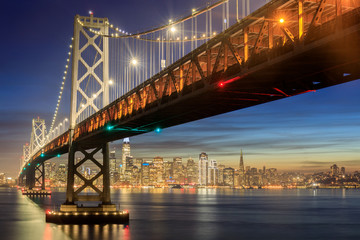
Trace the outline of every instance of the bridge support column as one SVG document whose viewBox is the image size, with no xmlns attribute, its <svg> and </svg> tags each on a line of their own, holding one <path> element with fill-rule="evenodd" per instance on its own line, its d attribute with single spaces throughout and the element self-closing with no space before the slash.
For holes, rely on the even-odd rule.
<svg viewBox="0 0 360 240">
<path fill-rule="evenodd" d="M 61 211 L 65 212 L 82 211 L 81 209 L 87 209 L 87 211 L 116 211 L 116 206 L 111 203 L 110 192 L 109 156 L 109 144 L 107 143 L 90 151 L 82 149 L 82 147 L 75 144 L 70 148 L 68 166 L 67 191 L 66 202 L 61 207 Z M 99 169 L 98 173 L 94 177 L 85 176 L 80 172 L 78 170 L 80 166 L 87 161 L 90 161 L 96 165 Z M 100 202 L 99 207 L 91 208 L 85 204 L 96 201 L 94 202 Z M 75 163 L 75 154 L 78 151 L 85 155 Z M 96 154 L 100 153 L 100 149 L 102 154 L 102 163 L 95 159 Z M 88 194 L 84 194 L 83 191 L 88 188 L 94 191 L 94 193 Z M 97 181 L 102 178 L 102 182 Z M 102 189 L 98 186 L 102 184 Z M 77 185 L 75 190 L 75 184 Z M 81 202 L 81 205 L 77 204 Z"/>
<path fill-rule="evenodd" d="M 44 163 L 40 163 L 42 164 L 37 164 L 35 167 L 35 172 L 34 170 L 35 177 L 34 175 L 35 184 L 38 183 L 36 184 L 40 185 L 42 190 L 45 190 L 45 170 Z"/>
<path fill-rule="evenodd" d="M 98 147 L 89 151 L 84 149 L 80 146 L 73 144 L 70 148 L 68 166 L 68 177 L 66 202 L 60 206 L 60 212 L 50 212 L 46 213 L 46 221 L 48 222 L 65 224 L 70 223 L 83 224 L 94 223 L 127 223 L 129 220 L 129 213 L 126 211 L 118 211 L 115 205 L 111 203 L 110 190 L 109 157 L 109 144 L 105 143 Z M 95 176 L 85 176 L 79 171 L 79 167 L 87 161 L 90 161 L 100 169 Z M 77 151 L 81 152 L 84 156 L 75 162 L 75 154 Z M 94 158 L 95 156 L 102 152 L 102 164 Z M 92 202 L 101 203 L 96 206 L 92 206 L 88 204 Z M 87 191 L 84 194 L 83 191 L 88 188 L 94 190 L 91 192 Z M 102 182 L 98 181 L 102 176 Z"/>
<path fill-rule="evenodd" d="M 35 170 L 34 166 L 30 165 L 29 167 L 28 165 L 28 170 L 26 174 L 26 187 L 29 189 L 31 189 L 35 187 Z"/>
</svg>

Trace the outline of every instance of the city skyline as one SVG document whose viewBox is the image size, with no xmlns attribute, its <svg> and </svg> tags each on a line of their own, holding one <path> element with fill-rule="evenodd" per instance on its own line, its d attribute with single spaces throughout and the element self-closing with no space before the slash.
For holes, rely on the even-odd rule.
<svg viewBox="0 0 360 240">
<path fill-rule="evenodd" d="M 360 111 L 358 105 L 360 101 L 360 80 L 310 93 L 272 102 L 206 119 L 162 130 L 161 134 L 150 133 L 130 138 L 134 150 L 133 155 L 140 158 L 152 158 L 157 155 L 167 158 L 178 156 L 195 158 L 199 153 L 204 152 L 219 162 L 236 166 L 240 153 L 240 149 L 243 149 L 246 161 L 255 166 L 271 165 L 279 169 L 308 171 L 314 169 L 322 169 L 334 163 L 347 166 L 347 169 L 355 170 L 360 167 L 360 155 L 359 151 L 360 141 Z M 21 5 L 9 2 L 5 3 L 5 8 L 10 11 L 0 16 L 7 20 L 11 15 L 15 16 L 9 25 L 5 25 L 5 33 L 11 37 L 1 40 L 3 46 L 9 46 L 4 52 L 0 76 L 3 86 L 0 91 L 0 100 L 2 104 L 0 108 L 0 136 L 0 171 L 6 172 L 15 177 L 18 172 L 22 145 L 29 141 L 31 120 L 39 116 L 50 123 L 69 42 L 72 34 L 72 22 L 75 14 L 87 15 L 87 10 L 92 9 L 96 15 L 109 17 L 111 21 L 132 31 L 138 31 L 138 26 L 146 21 L 150 13 L 141 12 L 135 18 L 126 8 L 134 9 L 134 5 L 141 4 L 147 9 L 153 7 L 144 1 L 134 1 L 130 3 L 114 3 L 110 6 L 98 4 L 94 1 L 86 2 L 78 1 L 72 10 L 65 9 L 60 3 L 42 3 L 38 5 L 25 2 Z M 205 2 L 189 1 L 162 1 L 163 5 L 156 9 L 164 17 L 160 20 L 165 23 L 170 17 L 179 16 L 193 7 L 203 6 Z M 264 1 L 254 1 L 251 11 L 256 10 Z M 157 25 L 161 23 L 153 20 L 142 27 Z M 49 9 L 47 13 L 41 17 L 35 17 L 44 9 Z M 63 108 L 60 112 L 61 117 L 66 117 L 68 110 Z M 66 102 L 70 101 L 69 93 L 65 92 L 63 97 Z M 120 140 L 113 145 L 122 145 Z M 28 20 L 24 27 L 24 19 Z M 28 38 L 25 42 L 24 35 Z"/>
</svg>

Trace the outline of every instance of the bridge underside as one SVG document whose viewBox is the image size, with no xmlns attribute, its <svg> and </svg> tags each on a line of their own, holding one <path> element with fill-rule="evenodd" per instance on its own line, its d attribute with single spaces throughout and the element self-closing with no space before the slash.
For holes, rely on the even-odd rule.
<svg viewBox="0 0 360 240">
<path fill-rule="evenodd" d="M 283 56 L 263 63 L 249 69 L 242 69 L 240 74 L 236 74 L 240 69 L 237 65 L 225 73 L 220 73 L 213 77 L 210 83 L 199 81 L 195 85 L 183 90 L 182 94 L 174 93 L 161 99 L 161 103 L 155 102 L 144 110 L 135 111 L 124 120 L 109 122 L 112 130 L 106 131 L 96 131 L 78 139 L 79 144 L 88 149 L 97 146 L 104 141 L 111 141 L 152 131 L 158 127 L 165 128 L 224 113 L 308 92 L 358 79 L 360 78 L 360 45 L 360 29 L 358 24 L 355 30 L 341 37 L 337 36 L 324 39 L 322 43 L 317 42 L 302 48 L 296 49 Z"/>
</svg>

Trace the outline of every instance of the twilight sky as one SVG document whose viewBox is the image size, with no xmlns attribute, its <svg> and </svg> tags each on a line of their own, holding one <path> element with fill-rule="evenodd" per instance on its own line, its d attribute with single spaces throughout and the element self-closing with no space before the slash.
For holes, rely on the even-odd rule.
<svg viewBox="0 0 360 240">
<path fill-rule="evenodd" d="M 166 129 L 159 134 L 149 133 L 131 138 L 132 156 L 150 159 L 158 155 L 162 156 L 167 160 L 179 155 L 186 160 L 189 156 L 197 159 L 200 152 L 207 152 L 210 158 L 226 165 L 238 166 L 240 149 L 244 149 L 245 165 L 275 167 L 285 170 L 300 170 L 304 171 L 327 170 L 333 162 L 352 170 L 360 170 L 360 79 L 349 83 L 277 101 Z M 5 172 L 11 176 L 16 176 L 19 168 L 19 160 L 22 153 L 22 145 L 30 140 L 31 120 L 38 116 L 50 123 L 56 103 L 73 28 L 73 19 L 76 14 L 88 15 L 88 10 L 92 9 L 96 16 L 109 18 L 110 22 L 131 32 L 142 30 L 165 23 L 169 19 L 187 14 L 192 8 L 204 6 L 207 0 L 177 0 L 85 1 L 35 0 L 33 1 L 4 1 L 0 11 L 0 18 L 4 24 L 0 40 L 2 51 L 0 61 L 0 172 Z M 251 10 L 254 10 L 264 3 L 264 0 L 252 0 Z M 63 96 L 63 104 L 69 106 L 69 89 Z M 69 109 L 63 106 L 59 111 L 62 118 L 67 115 Z M 115 142 L 114 146 L 119 147 L 122 142 Z M 121 150 L 117 147 L 117 156 Z"/>
</svg>

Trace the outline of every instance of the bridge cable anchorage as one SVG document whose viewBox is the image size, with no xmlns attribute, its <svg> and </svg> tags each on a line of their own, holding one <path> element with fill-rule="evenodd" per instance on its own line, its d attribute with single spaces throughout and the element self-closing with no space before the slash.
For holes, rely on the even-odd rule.
<svg viewBox="0 0 360 240">
<path fill-rule="evenodd" d="M 65 82 L 67 77 L 69 66 L 72 52 L 73 42 L 74 38 L 72 36 L 71 40 L 71 44 L 69 45 L 69 49 L 68 56 L 66 61 L 65 70 L 63 75 L 62 82 L 60 88 L 59 94 L 56 106 L 52 121 L 48 134 L 49 136 L 53 130 L 54 125 L 56 120 L 59 108 L 61 102 L 62 96 L 64 89 Z"/>
</svg>

